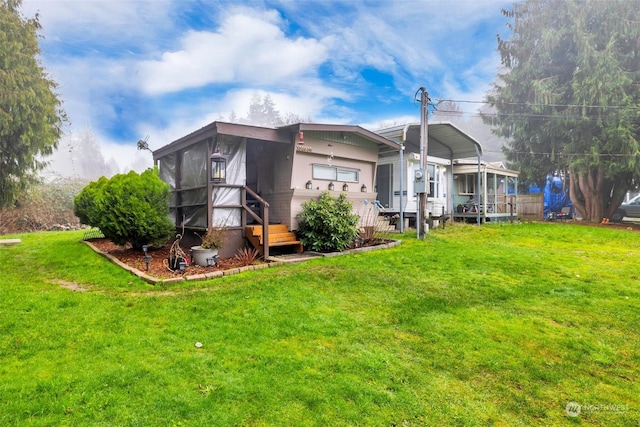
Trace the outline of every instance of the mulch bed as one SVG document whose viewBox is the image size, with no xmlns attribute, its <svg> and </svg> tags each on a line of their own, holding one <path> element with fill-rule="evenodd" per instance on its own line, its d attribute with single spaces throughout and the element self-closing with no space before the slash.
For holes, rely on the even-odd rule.
<svg viewBox="0 0 640 427">
<path fill-rule="evenodd" d="M 171 271 L 168 267 L 169 254 L 171 245 L 170 243 L 158 248 L 150 248 L 148 253 L 152 258 L 147 272 L 145 263 L 143 258 L 144 254 L 142 250 L 134 250 L 128 245 L 123 247 L 112 243 L 109 239 L 104 238 L 100 239 L 92 239 L 88 241 L 99 250 L 116 258 L 123 263 L 153 277 L 161 279 L 174 278 L 181 277 L 180 272 Z M 206 267 L 201 267 L 194 264 L 189 264 L 186 268 L 184 275 L 195 275 L 207 273 L 211 271 L 222 271 L 245 266 L 244 263 L 233 258 L 219 260 L 218 266 Z M 188 251 L 183 248 L 188 257 Z"/>
<path fill-rule="evenodd" d="M 148 253 L 151 257 L 151 261 L 149 265 L 148 270 L 144 261 L 144 252 L 141 250 L 134 250 L 130 245 L 122 246 L 117 245 L 106 238 L 94 238 L 88 240 L 94 247 L 100 251 L 118 259 L 122 263 L 128 266 L 136 269 L 156 279 L 168 279 L 199 275 L 211 272 L 230 270 L 242 267 L 246 265 L 243 261 L 233 258 L 223 258 L 219 260 L 218 266 L 206 267 L 202 267 L 191 263 L 187 266 L 184 274 L 169 269 L 169 264 L 168 260 L 171 247 L 171 242 L 159 248 L 150 248 Z M 362 249 L 384 245 L 391 243 L 393 240 L 374 238 L 359 242 L 358 246 L 353 246 L 340 253 L 348 252 L 349 249 Z M 260 259 L 251 264 L 257 264 L 264 263 L 263 259 Z M 188 258 L 188 249 L 182 248 Z"/>
</svg>

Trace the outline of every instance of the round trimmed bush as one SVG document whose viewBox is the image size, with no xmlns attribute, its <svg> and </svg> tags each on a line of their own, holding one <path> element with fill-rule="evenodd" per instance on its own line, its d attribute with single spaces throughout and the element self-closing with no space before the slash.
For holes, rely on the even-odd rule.
<svg viewBox="0 0 640 427">
<path fill-rule="evenodd" d="M 170 189 L 169 185 L 161 180 L 155 170 L 150 169 L 140 174 L 133 171 L 126 174 L 118 174 L 109 179 L 103 178 L 90 184 L 81 191 L 74 201 L 74 211 L 81 221 L 91 226 L 100 228 L 103 234 L 115 244 L 122 245 L 129 243 L 136 249 L 141 249 L 143 245 L 159 246 L 167 242 L 174 234 L 175 228 L 168 216 L 169 208 Z"/>
<path fill-rule="evenodd" d="M 347 200 L 346 195 L 342 192 L 336 199 L 326 191 L 320 194 L 318 200 L 310 200 L 302 204 L 302 211 L 299 216 L 298 235 L 305 248 L 321 252 L 339 251 L 349 247 L 359 233 L 357 225 L 359 221 L 359 216 L 353 213 L 352 203 Z"/>
</svg>

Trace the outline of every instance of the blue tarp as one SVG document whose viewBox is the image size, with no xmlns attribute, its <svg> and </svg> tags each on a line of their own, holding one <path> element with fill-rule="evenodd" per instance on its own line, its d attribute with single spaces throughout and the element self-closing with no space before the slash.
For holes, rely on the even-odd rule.
<svg viewBox="0 0 640 427">
<path fill-rule="evenodd" d="M 560 213 L 564 207 L 572 207 L 572 203 L 569 196 L 569 190 L 568 185 L 565 185 L 561 177 L 549 175 L 547 178 L 546 184 L 544 190 L 544 215 L 546 219 L 553 213 Z M 571 209 L 571 216 L 572 218 L 573 209 Z"/>
</svg>

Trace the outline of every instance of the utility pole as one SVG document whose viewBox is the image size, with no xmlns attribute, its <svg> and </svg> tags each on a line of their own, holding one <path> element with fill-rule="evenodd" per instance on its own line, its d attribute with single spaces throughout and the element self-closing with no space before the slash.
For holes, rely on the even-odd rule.
<svg viewBox="0 0 640 427">
<path fill-rule="evenodd" d="M 428 135 L 428 93 L 423 86 L 419 90 L 421 93 L 421 118 L 420 122 L 421 126 L 420 131 L 420 167 L 424 175 L 425 187 L 422 191 L 418 193 L 419 199 L 417 217 L 417 230 L 419 239 L 424 239 L 426 234 L 427 218 L 427 197 L 429 185 L 429 179 L 427 169 Z"/>
</svg>

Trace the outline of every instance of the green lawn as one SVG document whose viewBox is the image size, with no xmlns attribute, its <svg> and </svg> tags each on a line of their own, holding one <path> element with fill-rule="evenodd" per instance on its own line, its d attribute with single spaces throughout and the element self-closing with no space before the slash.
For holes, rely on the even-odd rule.
<svg viewBox="0 0 640 427">
<path fill-rule="evenodd" d="M 403 243 L 390 249 L 310 261 L 215 279 L 155 287 L 114 266 L 81 243 L 82 232 L 19 234 L 22 244 L 0 248 L 0 426 L 35 426 L 70 425 L 148 426 L 305 425 L 420 426 L 640 425 L 640 291 L 639 287 L 640 233 L 566 224 L 547 223 L 450 227 L 432 231 L 423 242 L 410 232 L 402 236 Z M 578 402 L 581 412 L 568 417 L 567 403 Z M 63 286 L 74 283 L 88 290 L 76 293 Z"/>
</svg>

